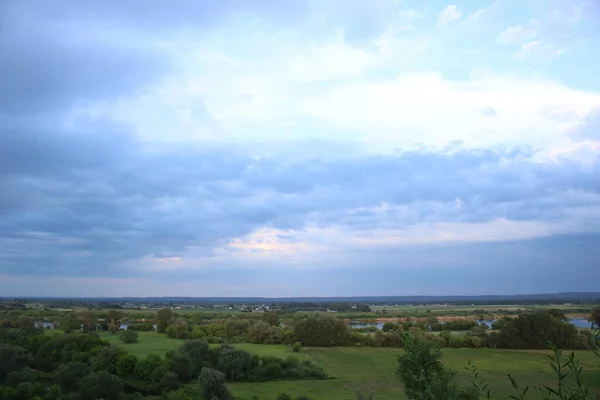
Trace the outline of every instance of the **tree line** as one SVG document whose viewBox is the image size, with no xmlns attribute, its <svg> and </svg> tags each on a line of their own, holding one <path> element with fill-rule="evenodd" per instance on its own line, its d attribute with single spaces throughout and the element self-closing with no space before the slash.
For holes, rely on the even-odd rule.
<svg viewBox="0 0 600 400">
<path fill-rule="evenodd" d="M 168 398 L 169 400 L 186 399 L 189 393 L 181 389 L 182 384 L 198 379 L 201 390 L 194 398 L 227 400 L 232 397 L 226 388 L 225 382 L 241 381 L 256 382 L 286 379 L 326 379 L 330 378 L 323 369 L 309 360 L 300 361 L 294 357 L 284 359 L 268 356 L 256 356 L 227 344 L 211 348 L 205 340 L 187 340 L 177 351 L 168 351 L 163 358 L 153 354 L 139 358 L 120 347 L 113 346 L 101 340 L 97 334 L 80 331 L 55 335 L 44 335 L 42 330 L 30 327 L 0 329 L 0 400 L 91 400 L 100 398 L 125 400 L 156 399 Z"/>
</svg>

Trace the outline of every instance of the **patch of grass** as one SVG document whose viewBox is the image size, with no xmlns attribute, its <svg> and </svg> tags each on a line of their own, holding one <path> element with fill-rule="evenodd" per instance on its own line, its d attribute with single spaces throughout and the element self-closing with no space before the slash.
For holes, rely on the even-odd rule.
<svg viewBox="0 0 600 400">
<path fill-rule="evenodd" d="M 154 354 L 162 356 L 169 350 L 175 350 L 183 345 L 184 340 L 168 338 L 165 334 L 154 332 L 138 332 L 138 343 L 126 344 L 119 340 L 119 334 L 114 335 L 108 332 L 101 332 L 100 337 L 104 340 L 112 344 L 122 347 L 132 354 L 138 357 L 144 357 L 150 354 Z"/>
<path fill-rule="evenodd" d="M 255 383 L 233 383 L 228 385 L 236 396 L 250 398 L 253 394 L 262 399 L 275 398 L 278 392 L 287 392 L 296 396 L 305 395 L 317 400 L 353 399 L 356 388 L 360 386 L 373 390 L 378 400 L 395 399 L 403 398 L 401 382 L 395 377 L 396 357 L 401 353 L 402 349 L 376 348 L 307 348 L 304 355 L 309 357 L 325 368 L 336 379 L 323 381 L 286 381 Z M 487 381 L 496 398 L 506 398 L 508 394 L 513 394 L 506 374 L 510 373 L 523 385 L 554 385 L 553 375 L 546 356 L 551 352 L 484 349 L 444 349 L 444 363 L 459 372 L 459 376 L 466 380 L 470 378 L 469 373 L 463 369 L 470 361 L 479 367 L 480 377 Z M 600 368 L 598 360 L 592 352 L 580 351 L 575 354 L 580 358 L 585 371 L 584 379 L 591 387 L 593 391 L 600 392 Z M 253 349 L 260 353 L 260 346 Z"/>
<path fill-rule="evenodd" d="M 229 387 L 236 396 L 249 398 L 256 394 L 260 399 L 274 399 L 279 392 L 286 392 L 296 396 L 304 395 L 316 400 L 350 400 L 355 398 L 355 390 L 360 386 L 374 391 L 377 400 L 403 399 L 402 386 L 395 374 L 397 356 L 402 353 L 401 349 L 392 348 L 350 347 L 328 348 L 305 348 L 299 353 L 294 353 L 289 345 L 266 345 L 242 343 L 234 346 L 240 349 L 262 356 L 272 356 L 284 358 L 294 356 L 300 359 L 310 359 L 322 366 L 335 380 L 321 380 L 276 381 L 256 383 L 229 383 Z M 513 393 L 506 374 L 511 373 L 521 385 L 554 385 L 554 377 L 546 356 L 551 352 L 532 350 L 501 350 L 485 349 L 443 349 L 443 360 L 445 365 L 458 371 L 460 377 L 466 380 L 470 378 L 469 373 L 463 369 L 470 361 L 478 366 L 480 377 L 487 381 L 496 399 L 502 399 Z M 124 348 L 139 357 L 149 354 L 164 355 L 166 351 L 177 349 L 185 341 L 169 338 L 164 334 L 153 332 L 139 332 L 139 344 L 123 344 L 117 336 L 104 331 L 100 335 L 104 340 Z M 585 370 L 583 379 L 595 393 L 600 393 L 600 361 L 591 351 L 579 351 L 575 353 Z"/>
</svg>

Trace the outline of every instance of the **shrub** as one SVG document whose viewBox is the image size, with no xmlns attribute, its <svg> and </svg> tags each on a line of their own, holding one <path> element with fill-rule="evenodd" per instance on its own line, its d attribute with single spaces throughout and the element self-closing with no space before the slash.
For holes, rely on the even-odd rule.
<svg viewBox="0 0 600 400">
<path fill-rule="evenodd" d="M 138 360 L 136 356 L 131 354 L 125 354 L 120 357 L 117 363 L 116 368 L 116 372 L 118 376 L 125 376 L 132 375 L 135 371 Z"/>
<path fill-rule="evenodd" d="M 301 343 L 299 342 L 295 342 L 292 347 L 293 351 L 297 353 L 301 351 L 302 347 Z"/>
<path fill-rule="evenodd" d="M 225 384 L 225 376 L 222 372 L 208 368 L 203 368 L 199 376 L 199 380 L 202 390 L 202 396 L 204 400 L 211 400 L 214 398 L 221 400 L 229 400 L 231 396 Z"/>
<path fill-rule="evenodd" d="M 125 343 L 129 344 L 138 342 L 138 335 L 137 331 L 133 330 L 122 330 L 119 335 L 119 340 L 120 340 Z"/>
</svg>

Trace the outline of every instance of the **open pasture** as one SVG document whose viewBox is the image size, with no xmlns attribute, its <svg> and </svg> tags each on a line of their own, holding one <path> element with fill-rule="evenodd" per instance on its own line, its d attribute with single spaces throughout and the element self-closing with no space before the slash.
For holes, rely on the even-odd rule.
<svg viewBox="0 0 600 400">
<path fill-rule="evenodd" d="M 265 345 L 242 343 L 234 346 L 256 355 L 282 357 L 295 356 L 301 359 L 310 359 L 325 368 L 327 372 L 336 378 L 330 380 L 276 381 L 257 383 L 232 383 L 228 385 L 236 396 L 249 398 L 256 394 L 260 399 L 274 399 L 279 392 L 288 392 L 295 396 L 306 395 L 315 400 L 353 400 L 355 389 L 362 387 L 375 391 L 377 400 L 398 399 L 403 398 L 401 382 L 395 376 L 396 358 L 403 350 L 395 348 L 350 347 L 324 348 L 305 348 L 299 353 L 294 353 L 289 345 Z M 531 350 L 463 349 L 443 349 L 443 363 L 456 370 L 463 379 L 469 379 L 469 373 L 463 369 L 470 361 L 478 366 L 481 378 L 487 381 L 496 398 L 506 398 L 513 392 L 506 375 L 510 373 L 520 382 L 532 385 L 552 385 L 554 381 L 551 368 L 548 363 L 547 351 Z M 183 340 L 171 339 L 162 334 L 154 332 L 140 332 L 138 344 L 125 344 L 118 340 L 118 335 L 103 333 L 102 338 L 121 347 L 138 356 L 144 356 L 152 353 L 163 356 L 166 351 L 175 349 L 182 345 Z M 595 391 L 600 393 L 600 360 L 590 351 L 579 351 L 575 354 L 580 358 L 584 371 L 584 380 Z"/>
</svg>

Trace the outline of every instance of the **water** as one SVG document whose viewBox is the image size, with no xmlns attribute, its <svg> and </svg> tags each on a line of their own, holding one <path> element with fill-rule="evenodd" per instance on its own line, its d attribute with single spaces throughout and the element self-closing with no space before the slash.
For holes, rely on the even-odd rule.
<svg viewBox="0 0 600 400">
<path fill-rule="evenodd" d="M 568 320 L 568 322 L 572 324 L 578 328 L 590 328 L 592 323 L 583 318 L 573 318 Z"/>
<path fill-rule="evenodd" d="M 348 323 L 348 325 L 352 328 L 360 328 L 375 327 L 379 330 L 381 330 L 382 329 L 384 324 L 382 323 L 370 324 L 372 323 Z"/>
<path fill-rule="evenodd" d="M 54 329 L 54 327 L 53 323 L 49 322 L 46 322 L 38 321 L 34 323 L 34 327 L 38 328 L 40 327 L 44 329 L 49 329 L 47 328 Z"/>
<path fill-rule="evenodd" d="M 566 321 L 572 324 L 576 327 L 581 329 L 584 328 L 590 328 L 591 324 L 590 322 L 583 318 L 571 318 Z M 381 330 L 383 326 L 383 323 L 355 323 L 351 322 L 347 324 L 352 328 L 356 328 L 375 327 L 379 330 Z M 496 319 L 492 319 L 488 320 L 474 320 L 481 326 L 485 323 L 490 329 L 492 324 Z M 440 321 L 441 324 L 444 324 L 444 321 Z"/>
</svg>

